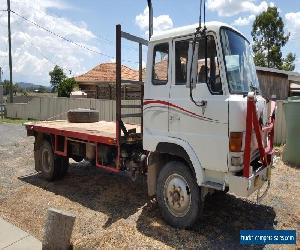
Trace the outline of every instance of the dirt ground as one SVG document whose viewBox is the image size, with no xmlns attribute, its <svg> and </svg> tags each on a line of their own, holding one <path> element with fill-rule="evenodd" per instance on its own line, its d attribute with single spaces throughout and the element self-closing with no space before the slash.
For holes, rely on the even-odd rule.
<svg viewBox="0 0 300 250">
<path fill-rule="evenodd" d="M 19 125 L 6 125 L 0 124 L 0 216 L 42 240 L 43 230 L 47 209 L 51 207 L 71 212 L 77 217 L 72 237 L 72 242 L 74 249 L 162 249 L 211 248 L 240 249 L 239 234 L 240 229 L 296 229 L 298 233 L 298 248 L 300 244 L 299 238 L 300 226 L 300 168 L 284 165 L 278 156 L 272 175 L 272 184 L 268 194 L 259 206 L 255 202 L 255 195 L 247 199 L 241 199 L 229 194 L 215 194 L 208 198 L 205 205 L 203 218 L 190 230 L 178 230 L 167 225 L 162 219 L 157 205 L 148 201 L 145 181 L 134 183 L 124 176 L 109 174 L 95 168 L 85 163 L 76 164 L 72 163 L 67 176 L 62 180 L 51 183 L 45 181 L 34 171 L 33 152 L 33 138 L 26 136 L 25 130 Z M 277 247 L 268 245 L 263 247 Z"/>
</svg>

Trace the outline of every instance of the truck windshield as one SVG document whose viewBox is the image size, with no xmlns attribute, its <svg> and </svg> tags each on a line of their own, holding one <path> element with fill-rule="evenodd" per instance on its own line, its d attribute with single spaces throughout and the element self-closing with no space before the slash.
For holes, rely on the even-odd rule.
<svg viewBox="0 0 300 250">
<path fill-rule="evenodd" d="M 226 28 L 221 28 L 221 35 L 222 47 L 225 61 L 227 80 L 229 85 L 230 93 L 235 93 L 237 94 L 242 93 L 246 93 L 252 91 L 259 92 L 259 84 L 256 73 L 256 69 L 254 64 L 252 52 L 249 42 L 242 36 L 236 32 Z"/>
</svg>

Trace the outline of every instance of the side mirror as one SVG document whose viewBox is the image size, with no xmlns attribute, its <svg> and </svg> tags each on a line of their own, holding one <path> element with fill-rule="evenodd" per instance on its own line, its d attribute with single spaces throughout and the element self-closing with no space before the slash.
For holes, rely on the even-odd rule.
<svg viewBox="0 0 300 250">
<path fill-rule="evenodd" d="M 192 40 L 189 43 L 188 55 L 187 74 L 187 80 L 186 87 L 192 88 L 193 90 L 196 86 L 198 73 L 198 58 L 199 46 L 199 42 L 196 42 L 194 45 Z M 193 48 L 194 46 L 194 50 L 193 52 Z"/>
</svg>

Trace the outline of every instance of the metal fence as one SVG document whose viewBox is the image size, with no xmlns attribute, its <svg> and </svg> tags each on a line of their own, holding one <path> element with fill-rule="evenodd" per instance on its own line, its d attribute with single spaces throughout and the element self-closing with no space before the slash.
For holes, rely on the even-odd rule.
<svg viewBox="0 0 300 250">
<path fill-rule="evenodd" d="M 285 118 L 284 107 L 283 105 L 284 101 L 280 100 L 278 101 L 276 101 L 277 107 L 275 113 L 275 117 L 276 117 L 275 122 L 275 126 L 274 143 L 277 145 L 285 144 L 286 142 L 286 123 Z"/>
<path fill-rule="evenodd" d="M 67 111 L 71 109 L 81 108 L 92 109 L 98 110 L 100 114 L 100 120 L 115 121 L 116 117 L 116 104 L 114 100 L 86 99 L 88 98 L 77 98 L 47 97 L 36 97 L 27 103 L 8 103 L 6 109 L 8 118 L 14 118 L 34 120 L 52 120 L 67 119 Z M 123 100 L 121 104 L 128 105 L 139 105 L 141 100 Z M 128 123 L 139 124 L 140 122 L 140 118 L 124 118 L 124 122 Z M 126 113 L 130 113 L 139 112 L 140 109 L 126 109 L 122 112 Z"/>
<path fill-rule="evenodd" d="M 5 104 L 1 103 L 3 104 L 0 103 L 0 118 L 3 119 L 4 119 L 5 115 L 5 109 L 6 111 L 5 107 Z"/>
</svg>

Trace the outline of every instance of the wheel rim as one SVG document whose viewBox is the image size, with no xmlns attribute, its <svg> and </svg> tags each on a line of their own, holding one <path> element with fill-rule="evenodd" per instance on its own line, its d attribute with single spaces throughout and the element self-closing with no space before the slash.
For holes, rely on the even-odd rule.
<svg viewBox="0 0 300 250">
<path fill-rule="evenodd" d="M 51 171 L 51 166 L 52 162 L 51 164 L 52 160 L 51 162 L 51 156 L 47 149 L 44 149 L 42 152 L 42 162 L 43 170 L 48 173 Z"/>
<path fill-rule="evenodd" d="M 166 205 L 168 209 L 171 214 L 177 217 L 181 217 L 185 216 L 188 212 L 190 208 L 191 204 L 191 198 L 190 189 L 187 182 L 184 177 L 178 174 L 171 174 L 167 179 L 164 186 L 164 198 Z"/>
</svg>

